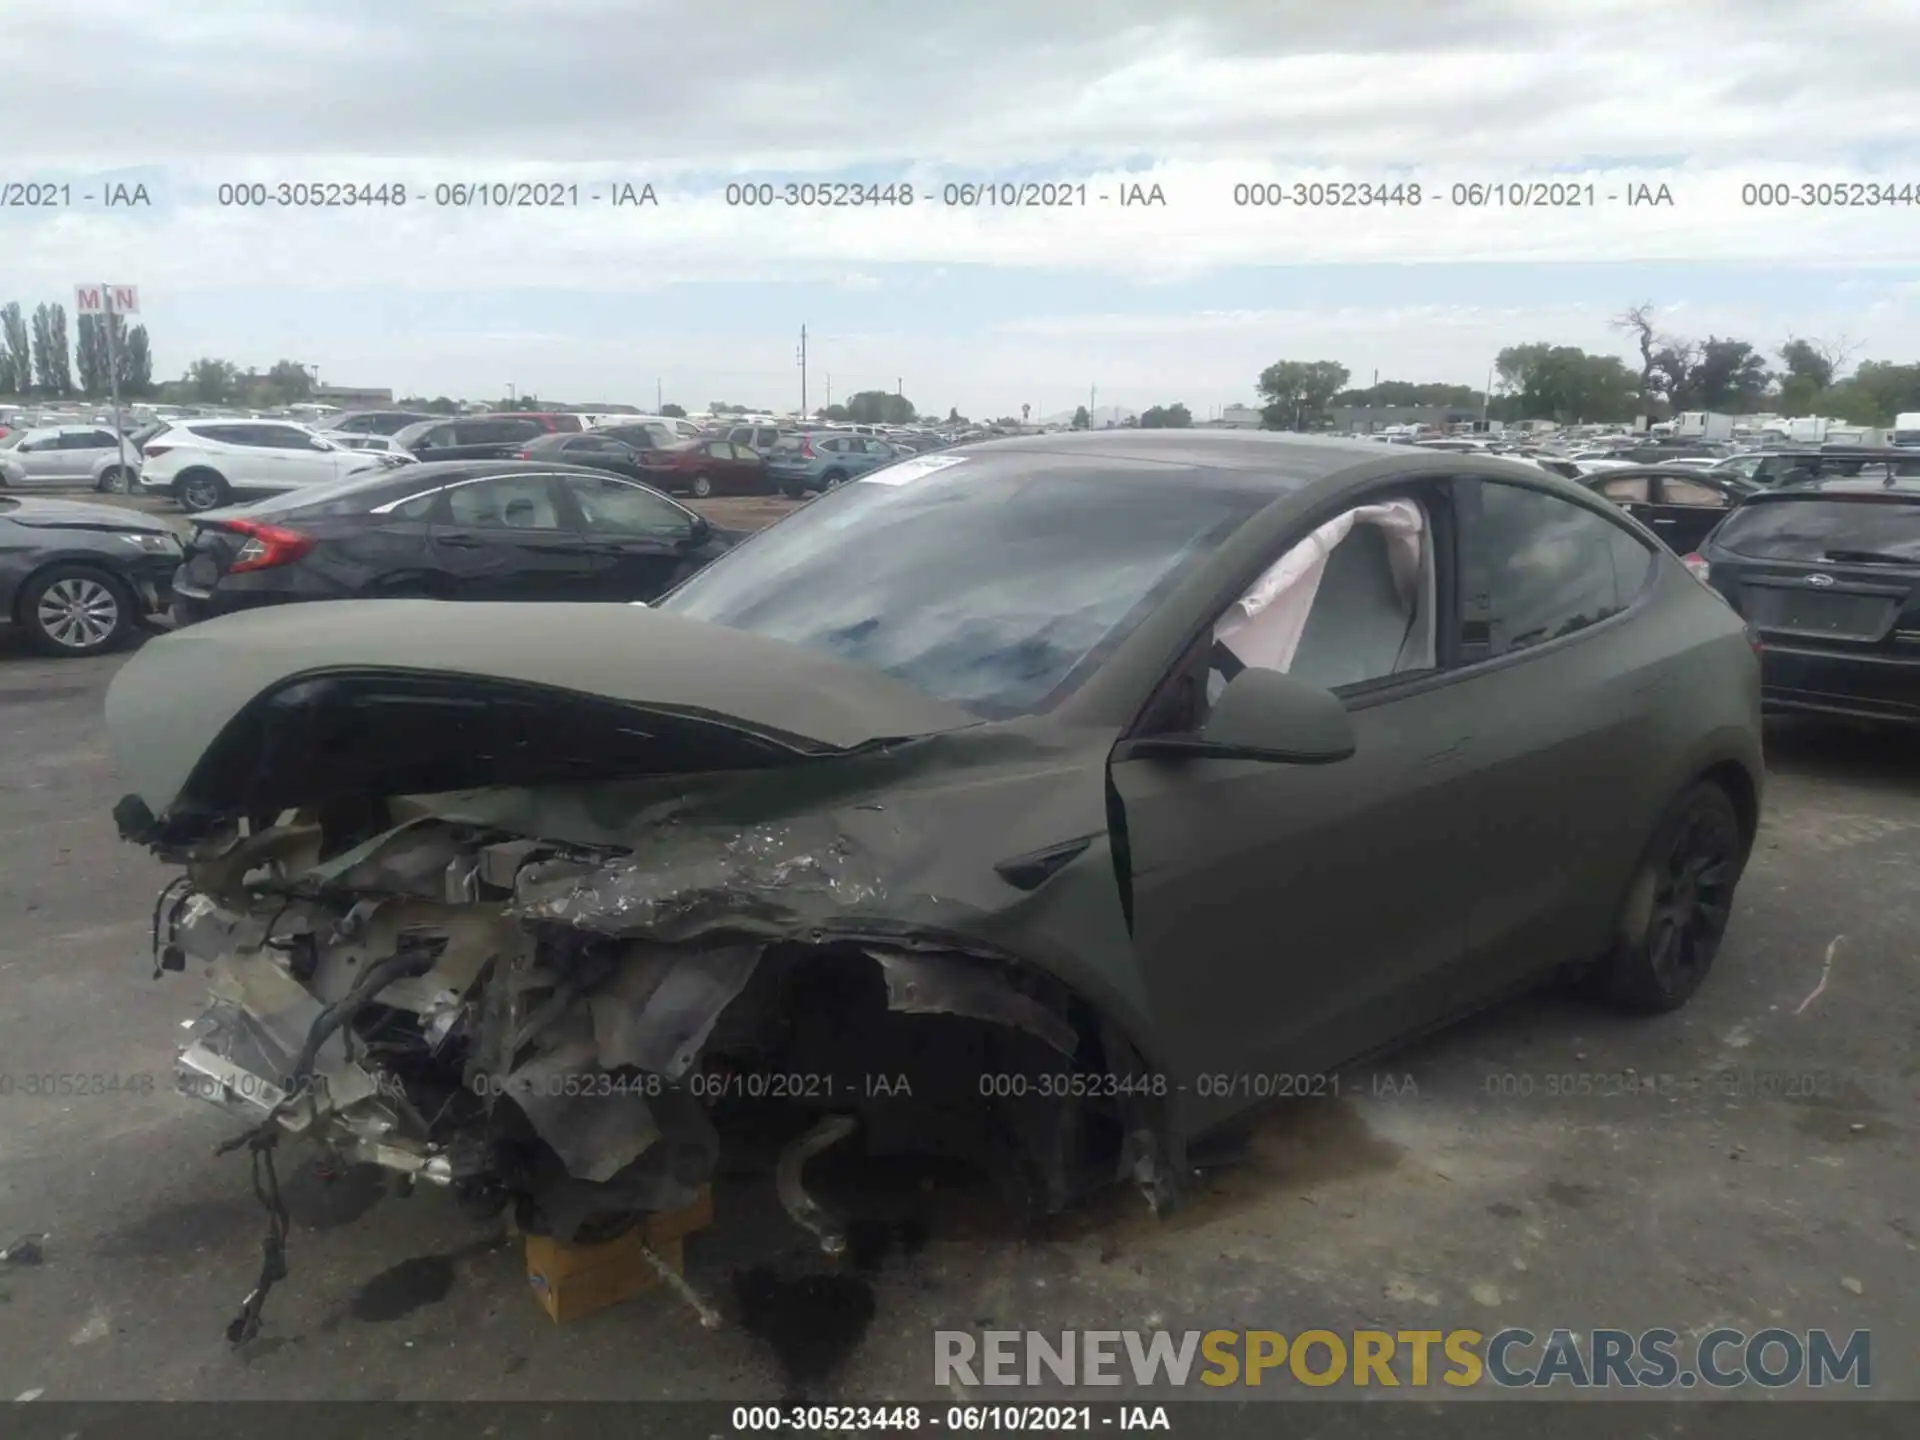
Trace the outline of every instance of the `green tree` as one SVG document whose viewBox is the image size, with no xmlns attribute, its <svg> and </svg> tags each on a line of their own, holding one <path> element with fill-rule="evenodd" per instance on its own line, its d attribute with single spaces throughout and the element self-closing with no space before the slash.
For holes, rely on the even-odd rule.
<svg viewBox="0 0 1920 1440">
<path fill-rule="evenodd" d="M 1802 415 L 1812 413 L 1821 395 L 1835 384 L 1845 360 L 1846 350 L 1844 343 L 1830 343 L 1792 336 L 1777 353 L 1783 367 L 1778 379 L 1778 404 L 1788 415 Z"/>
<path fill-rule="evenodd" d="M 845 408 L 853 423 L 876 424 L 908 424 L 916 418 L 916 411 L 910 401 L 893 392 L 870 390 L 855 393 L 846 399 Z"/>
<path fill-rule="evenodd" d="M 23 395 L 31 390 L 33 383 L 33 370 L 30 328 L 18 302 L 11 302 L 0 308 L 0 344 L 4 345 L 14 383 L 14 392 Z"/>
<path fill-rule="evenodd" d="M 1578 348 L 1537 342 L 1505 348 L 1496 358 L 1495 370 L 1511 401 L 1505 408 L 1520 418 L 1550 419 L 1563 423 L 1627 421 L 1633 415 L 1641 391 L 1633 374 L 1617 356 L 1592 355 Z"/>
<path fill-rule="evenodd" d="M 1350 373 L 1344 366 L 1332 361 L 1279 361 L 1267 367 L 1258 378 L 1256 390 L 1265 401 L 1262 420 L 1263 429 L 1303 429 L 1322 420 L 1332 397 L 1346 386 Z"/>
<path fill-rule="evenodd" d="M 816 412 L 816 418 L 830 422 L 838 423 L 851 421 L 852 417 L 846 405 L 834 404 L 825 407 Z"/>
<path fill-rule="evenodd" d="M 1655 308 L 1651 302 L 1642 302 L 1624 311 L 1612 321 L 1613 328 L 1626 331 L 1633 335 L 1640 362 L 1636 387 L 1636 413 L 1652 418 L 1659 403 L 1657 354 L 1660 347 L 1654 324 Z"/>
<path fill-rule="evenodd" d="M 123 396 L 136 398 L 150 395 L 153 391 L 152 364 L 148 333 L 144 325 L 135 325 L 129 329 L 118 354 L 120 387 Z"/>
<path fill-rule="evenodd" d="M 1332 404 L 1343 407 L 1446 407 L 1478 410 L 1482 398 L 1479 392 L 1468 386 L 1441 382 L 1414 382 L 1387 380 L 1363 389 L 1346 389 L 1332 397 Z"/>
<path fill-rule="evenodd" d="M 747 413 L 748 407 L 742 405 L 721 401 L 710 401 L 707 408 L 708 412 L 716 416 L 734 414 Z"/>
<path fill-rule="evenodd" d="M 24 387 L 15 376 L 11 351 L 0 345 L 0 396 L 11 396 L 18 395 Z"/>
<path fill-rule="evenodd" d="M 950 411 L 945 423 L 952 425 L 963 425 L 969 423 L 960 414 L 956 407 L 950 407 Z"/>
<path fill-rule="evenodd" d="M 290 360 L 282 359 L 269 368 L 266 377 L 267 385 L 278 398 L 277 403 L 283 405 L 310 400 L 314 390 L 313 377 L 304 365 Z"/>
<path fill-rule="evenodd" d="M 674 418 L 685 418 L 686 414 L 685 408 L 675 403 L 669 402 L 662 405 L 659 413 L 665 417 Z"/>
<path fill-rule="evenodd" d="M 213 357 L 203 357 L 192 361 L 183 379 L 187 390 L 193 400 L 206 404 L 231 404 L 238 398 L 243 386 L 244 378 L 238 367 L 231 362 Z"/>
<path fill-rule="evenodd" d="M 36 307 L 32 322 L 33 366 L 39 389 L 49 396 L 67 397 L 73 393 L 70 350 L 64 305 L 44 303 Z"/>
<path fill-rule="evenodd" d="M 1834 385 L 1821 396 L 1820 409 L 1852 423 L 1889 427 L 1899 413 L 1920 411 L 1920 365 L 1866 360 L 1860 364 L 1852 375 Z"/>
<path fill-rule="evenodd" d="M 1184 404 L 1177 402 L 1169 406 L 1152 406 L 1138 417 L 1138 428 L 1190 428 L 1192 424 L 1191 414 Z"/>
<path fill-rule="evenodd" d="M 1075 430 L 1090 430 L 1092 423 L 1090 412 L 1085 405 L 1077 406 L 1072 418 L 1071 427 Z"/>
<path fill-rule="evenodd" d="M 91 399 L 110 395 L 114 378 L 112 357 L 126 350 L 130 340 L 125 318 L 117 313 L 110 316 L 81 315 L 77 318 L 74 357 L 81 394 Z M 111 328 L 112 347 L 109 346 L 109 324 Z"/>
<path fill-rule="evenodd" d="M 1729 413 L 1750 413 L 1761 408 L 1772 381 L 1764 356 L 1747 341 L 1710 336 L 1700 347 L 1690 379 L 1690 392 L 1696 403 L 1692 408 Z"/>
</svg>

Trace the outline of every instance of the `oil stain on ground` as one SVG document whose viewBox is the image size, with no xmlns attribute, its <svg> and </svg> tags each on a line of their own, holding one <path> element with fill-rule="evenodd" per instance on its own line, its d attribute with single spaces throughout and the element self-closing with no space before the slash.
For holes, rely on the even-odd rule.
<svg viewBox="0 0 1920 1440">
<path fill-rule="evenodd" d="M 891 1262 L 911 1260 L 934 1236 L 943 1242 L 1026 1243 L 1103 1237 L 1111 1243 L 1206 1227 L 1246 1212 L 1248 1224 L 1279 1195 L 1295 1195 L 1324 1181 L 1393 1169 L 1404 1158 L 1402 1148 L 1371 1133 L 1356 1107 L 1340 1100 L 1281 1106 L 1192 1158 L 1201 1169 L 1185 1204 L 1163 1220 L 1150 1216 L 1132 1186 L 1115 1187 L 1066 1214 L 1047 1218 L 1003 1192 L 970 1166 L 920 1157 L 868 1157 L 854 1144 L 828 1151 L 808 1167 L 807 1189 L 845 1222 L 847 1249 L 836 1265 L 815 1252 L 798 1253 L 781 1264 L 747 1266 L 733 1273 L 732 1290 L 742 1328 L 771 1347 L 788 1388 L 786 1403 L 806 1400 L 823 1386 L 857 1349 L 876 1317 L 875 1280 Z"/>
<path fill-rule="evenodd" d="M 748 1266 L 734 1273 L 731 1286 L 742 1329 L 770 1346 L 785 1382 L 788 1404 L 804 1400 L 832 1377 L 865 1338 L 877 1313 L 876 1278 L 893 1258 L 911 1259 L 925 1246 L 934 1224 L 935 1197 L 955 1193 L 955 1167 L 916 1158 L 872 1157 L 852 1147 L 822 1156 L 809 1170 L 809 1191 L 845 1221 L 847 1245 L 837 1264 L 815 1254 L 796 1256 L 784 1264 Z"/>
<path fill-rule="evenodd" d="M 377 1323 L 395 1321 L 427 1305 L 446 1299 L 458 1275 L 458 1263 L 495 1252 L 503 1243 L 498 1237 L 483 1239 L 455 1251 L 412 1258 L 400 1262 L 373 1276 L 356 1291 L 345 1313 L 354 1320 Z M 330 1332 L 338 1323 L 337 1315 L 321 1326 Z"/>
<path fill-rule="evenodd" d="M 447 1255 L 429 1255 L 405 1260 L 375 1275 L 361 1286 L 349 1304 L 347 1313 L 356 1320 L 378 1323 L 395 1321 L 425 1306 L 446 1299 L 457 1276 L 453 1258 Z"/>
</svg>

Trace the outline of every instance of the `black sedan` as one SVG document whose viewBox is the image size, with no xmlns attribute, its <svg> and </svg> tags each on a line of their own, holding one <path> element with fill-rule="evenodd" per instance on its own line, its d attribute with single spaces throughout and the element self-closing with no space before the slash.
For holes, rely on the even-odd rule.
<svg viewBox="0 0 1920 1440">
<path fill-rule="evenodd" d="M 390 436 L 394 447 L 424 461 L 476 460 L 513 458 L 526 444 L 551 432 L 543 422 L 529 417 L 480 415 L 450 419 L 440 418 L 406 426 Z"/>
<path fill-rule="evenodd" d="M 107 505 L 41 497 L 0 498 L 0 612 L 21 628 L 31 644 L 43 653 L 64 658 L 98 654 L 122 644 L 142 622 L 167 608 L 170 580 L 183 555 L 179 541 L 169 526 L 154 517 Z"/>
<path fill-rule="evenodd" d="M 606 471 L 640 481 L 646 481 L 641 449 L 622 440 L 597 433 L 545 435 L 529 442 L 518 451 L 516 459 L 585 466 Z"/>
<path fill-rule="evenodd" d="M 1708 473 L 1686 467 L 1654 465 L 1607 469 L 1582 478 L 1589 489 L 1616 504 L 1642 522 L 1679 555 L 1691 553 L 1736 504 L 1759 488 L 1754 482 L 1733 472 Z"/>
<path fill-rule="evenodd" d="M 1768 711 L 1812 713 L 1920 726 L 1920 477 L 1842 480 L 1762 491 L 1739 505 L 1686 562 L 1753 626 L 1762 641 L 1762 703 Z"/>
<path fill-rule="evenodd" d="M 430 463 L 295 491 L 258 504 L 202 513 L 173 586 L 175 624 L 187 624 L 229 611 L 303 600 L 396 597 L 472 600 L 646 601 L 658 596 L 729 548 L 741 536 L 718 528 L 655 489 L 612 474 L 566 465 L 510 461 Z"/>
</svg>

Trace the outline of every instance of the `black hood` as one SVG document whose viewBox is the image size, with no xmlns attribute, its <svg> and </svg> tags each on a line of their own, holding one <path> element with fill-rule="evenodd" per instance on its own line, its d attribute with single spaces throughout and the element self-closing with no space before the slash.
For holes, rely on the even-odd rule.
<svg viewBox="0 0 1920 1440">
<path fill-rule="evenodd" d="M 100 503 L 47 498 L 0 495 L 0 517 L 25 527 L 54 529 L 65 528 L 131 533 L 173 534 L 173 528 L 163 520 L 122 507 Z"/>
</svg>

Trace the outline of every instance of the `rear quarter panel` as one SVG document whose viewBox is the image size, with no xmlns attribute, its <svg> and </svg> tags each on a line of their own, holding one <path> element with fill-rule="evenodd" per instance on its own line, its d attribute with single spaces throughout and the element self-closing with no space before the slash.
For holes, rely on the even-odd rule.
<svg viewBox="0 0 1920 1440">
<path fill-rule="evenodd" d="M 1645 775 L 1657 794 L 1670 798 L 1705 771 L 1721 765 L 1737 764 L 1751 781 L 1756 815 L 1764 790 L 1760 663 L 1744 622 L 1722 599 L 1665 556 L 1648 603 L 1648 622 L 1636 640 L 1645 648 L 1652 727 Z"/>
</svg>

